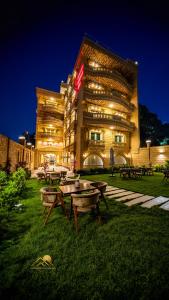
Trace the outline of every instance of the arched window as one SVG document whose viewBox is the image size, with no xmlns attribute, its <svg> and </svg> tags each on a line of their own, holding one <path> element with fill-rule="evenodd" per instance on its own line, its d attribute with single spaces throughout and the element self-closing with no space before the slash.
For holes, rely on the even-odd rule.
<svg viewBox="0 0 169 300">
<path fill-rule="evenodd" d="M 98 155 L 92 154 L 90 155 L 85 159 L 83 164 L 85 168 L 86 167 L 103 167 L 103 160 Z"/>
<path fill-rule="evenodd" d="M 115 156 L 114 161 L 115 159 L 115 164 L 120 165 L 126 164 L 127 163 L 125 157 L 120 155 L 116 155 L 118 156 Z"/>
</svg>

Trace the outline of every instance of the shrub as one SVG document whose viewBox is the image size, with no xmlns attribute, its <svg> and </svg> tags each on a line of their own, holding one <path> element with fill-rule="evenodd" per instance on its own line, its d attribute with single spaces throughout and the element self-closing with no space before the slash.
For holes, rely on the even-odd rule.
<svg viewBox="0 0 169 300">
<path fill-rule="evenodd" d="M 5 187 L 1 192 L 0 199 L 1 205 L 4 206 L 11 207 L 15 202 L 16 204 L 16 197 L 21 194 L 21 193 L 24 189 L 26 184 L 26 172 L 21 168 L 20 168 L 12 174 L 11 178 L 8 182 L 8 183 Z"/>
<path fill-rule="evenodd" d="M 12 182 L 13 180 L 16 184 L 17 188 L 17 193 L 20 194 L 25 187 L 26 183 L 26 173 L 24 169 L 22 168 L 18 168 L 18 170 L 13 173 L 12 176 Z"/>
<path fill-rule="evenodd" d="M 169 160 L 166 160 L 165 163 L 165 168 L 168 169 L 169 169 Z"/>
<path fill-rule="evenodd" d="M 89 169 L 79 169 L 78 171 L 77 169 L 77 174 L 80 174 L 81 176 L 86 175 L 90 175 L 91 174 Z"/>
<path fill-rule="evenodd" d="M 6 184 L 7 182 L 7 175 L 5 171 L 0 171 L 0 186 Z"/>
<path fill-rule="evenodd" d="M 15 199 L 18 193 L 18 190 L 17 185 L 15 181 L 10 180 L 8 183 L 8 184 L 4 189 L 1 194 L 1 198 L 0 199 L 2 206 L 9 206 L 11 207 L 16 200 Z"/>
<path fill-rule="evenodd" d="M 154 165 L 153 167 L 156 173 L 157 172 L 164 172 L 162 171 L 166 168 L 165 167 L 164 165 L 156 164 L 158 165 Z"/>
</svg>

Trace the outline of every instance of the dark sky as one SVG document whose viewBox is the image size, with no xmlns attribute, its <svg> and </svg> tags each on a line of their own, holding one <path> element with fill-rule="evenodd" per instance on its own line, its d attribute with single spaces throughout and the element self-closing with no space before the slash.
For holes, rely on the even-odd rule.
<svg viewBox="0 0 169 300">
<path fill-rule="evenodd" d="M 0 10 L 0 64 L 1 68 L 0 77 L 0 132 L 14 139 L 26 130 L 35 132 L 36 101 L 35 92 L 35 86 L 58 91 L 61 80 L 66 80 L 68 74 L 72 72 L 76 56 L 85 33 L 95 40 L 101 43 L 123 58 L 130 58 L 139 62 L 139 102 L 146 105 L 151 111 L 156 113 L 163 122 L 169 122 L 169 110 L 168 106 L 169 96 L 169 26 L 168 9 L 163 1 L 151 4 L 147 1 L 121 1 L 117 2 L 104 0 L 92 1 L 46 1 L 27 0 L 21 1 L 5 1 L 4 5 Z"/>
</svg>

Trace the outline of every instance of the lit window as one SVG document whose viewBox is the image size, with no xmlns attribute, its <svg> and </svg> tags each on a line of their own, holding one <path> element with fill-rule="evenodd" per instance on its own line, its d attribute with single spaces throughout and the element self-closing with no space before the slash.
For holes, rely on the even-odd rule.
<svg viewBox="0 0 169 300">
<path fill-rule="evenodd" d="M 100 140 L 100 133 L 95 132 L 91 132 L 91 140 Z"/>
<path fill-rule="evenodd" d="M 115 135 L 115 142 L 118 143 L 123 143 L 123 136 L 121 135 Z"/>
</svg>

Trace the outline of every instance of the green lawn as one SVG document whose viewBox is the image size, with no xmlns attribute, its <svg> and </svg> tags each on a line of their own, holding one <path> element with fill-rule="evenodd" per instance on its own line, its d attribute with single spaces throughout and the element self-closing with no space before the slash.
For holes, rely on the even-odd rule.
<svg viewBox="0 0 169 300">
<path fill-rule="evenodd" d="M 1 299 L 83 299 L 167 299 L 169 292 L 169 213 L 158 208 L 147 209 L 137 206 L 129 208 L 112 200 L 108 200 L 109 206 L 109 211 L 107 213 L 103 202 L 100 207 L 104 224 L 99 224 L 89 215 L 79 217 L 80 231 L 78 235 L 74 231 L 73 220 L 69 221 L 64 217 L 61 208 L 55 209 L 46 226 L 43 225 L 42 208 L 39 192 L 40 187 L 44 185 L 34 180 L 29 180 L 22 201 L 25 206 L 25 211 L 10 213 L 8 221 L 1 214 L 0 229 L 1 240 L 0 247 L 0 283 Z M 158 195 L 169 196 L 169 184 L 161 183 L 162 175 L 158 174 L 151 177 L 146 176 L 139 180 L 128 180 L 122 179 L 118 176 L 111 178 L 108 174 L 83 177 L 93 180 L 104 180 L 112 185 L 151 195 Z M 51 255 L 56 269 L 52 270 L 31 270 L 31 265 L 38 257 L 42 257 L 46 254 Z"/>
</svg>

